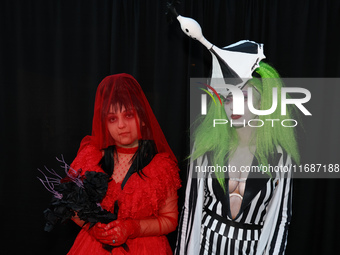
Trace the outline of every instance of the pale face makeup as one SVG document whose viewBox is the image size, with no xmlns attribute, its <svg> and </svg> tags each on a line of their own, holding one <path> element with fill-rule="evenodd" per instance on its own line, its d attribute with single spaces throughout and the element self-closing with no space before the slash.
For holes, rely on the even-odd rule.
<svg viewBox="0 0 340 255">
<path fill-rule="evenodd" d="M 130 109 L 126 109 L 124 106 L 120 107 L 115 107 L 111 105 L 109 113 L 107 117 L 107 126 L 110 134 L 115 141 L 116 144 L 121 147 L 130 148 L 138 146 L 138 134 L 139 118 L 135 111 Z M 136 123 L 136 118 L 137 120 L 138 123 Z"/>
<path fill-rule="evenodd" d="M 250 86 L 246 85 L 242 90 L 244 97 L 244 114 L 242 115 L 234 115 L 233 112 L 233 96 L 231 95 L 226 98 L 224 106 L 226 114 L 229 120 L 233 122 L 232 126 L 237 128 L 239 127 L 243 127 L 246 125 L 248 125 L 248 121 L 252 119 L 256 119 L 257 117 L 258 116 L 249 111 L 248 102 L 248 88 L 252 89 L 253 93 L 252 100 L 253 98 L 253 104 L 255 109 L 259 109 L 260 105 L 261 97 L 258 91 L 254 88 Z"/>
</svg>

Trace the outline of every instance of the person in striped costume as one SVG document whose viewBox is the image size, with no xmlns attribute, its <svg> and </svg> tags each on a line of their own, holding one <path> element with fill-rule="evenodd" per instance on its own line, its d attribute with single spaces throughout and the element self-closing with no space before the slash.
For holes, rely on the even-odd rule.
<svg viewBox="0 0 340 255">
<path fill-rule="evenodd" d="M 274 86 L 280 91 L 282 84 L 276 70 L 264 62 L 260 62 L 256 71 L 262 79 L 255 78 L 248 80 L 242 90 L 245 100 L 245 115 L 233 115 L 232 110 L 232 103 L 233 99 L 231 95 L 221 96 L 223 102 L 222 106 L 213 102 L 209 103 L 207 115 L 203 116 L 198 127 L 193 134 L 194 146 L 190 161 L 186 191 L 186 197 L 181 216 L 175 254 L 284 254 L 287 242 L 288 229 L 292 214 L 292 183 L 291 172 L 281 171 L 288 169 L 294 162 L 299 163 L 299 154 L 295 137 L 294 129 L 275 124 L 258 127 L 244 126 L 251 119 L 269 119 L 282 120 L 280 105 L 270 116 L 254 116 L 247 107 L 248 88 L 253 88 L 252 101 L 256 109 L 268 109 L 268 102 L 271 106 L 271 91 Z M 232 125 L 212 125 L 214 119 L 226 119 L 234 121 Z M 284 118 L 292 118 L 289 110 Z M 278 171 L 265 171 L 270 169 L 282 169 Z"/>
<path fill-rule="evenodd" d="M 250 254 L 263 255 L 284 254 L 287 242 L 288 229 L 292 214 L 292 180 L 290 171 L 285 172 L 294 162 L 298 164 L 300 159 L 294 129 L 278 124 L 282 119 L 292 119 L 292 109 L 287 109 L 286 115 L 281 116 L 281 89 L 283 84 L 277 71 L 270 65 L 262 61 L 265 57 L 263 51 L 263 45 L 252 41 L 244 40 L 220 49 L 205 39 L 200 26 L 195 20 L 179 15 L 172 4 L 168 8 L 176 17 L 184 33 L 201 43 L 208 49 L 212 57 L 212 73 L 209 88 L 213 98 L 208 107 L 207 113 L 199 118 L 195 130 L 191 132 L 194 144 L 190 160 L 185 199 L 179 224 L 175 254 L 201 255 L 222 254 Z M 244 110 L 243 114 L 236 113 L 235 107 L 241 89 L 243 96 Z M 264 111 L 272 108 L 275 89 L 277 94 L 277 108 L 265 115 L 257 114 L 253 109 Z M 224 125 L 216 125 L 216 120 L 224 120 Z M 259 124 L 251 125 L 249 121 Z M 248 105 L 253 107 L 251 112 Z M 279 171 L 266 171 L 275 169 Z"/>
</svg>

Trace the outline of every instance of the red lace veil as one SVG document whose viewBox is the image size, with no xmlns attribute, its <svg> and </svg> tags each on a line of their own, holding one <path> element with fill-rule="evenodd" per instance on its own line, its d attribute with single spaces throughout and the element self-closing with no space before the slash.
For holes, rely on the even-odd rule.
<svg viewBox="0 0 340 255">
<path fill-rule="evenodd" d="M 138 127 L 138 140 L 153 140 L 158 153 L 165 152 L 169 153 L 172 159 L 176 161 L 175 157 L 167 142 L 165 137 L 154 114 L 139 84 L 133 76 L 124 73 L 105 77 L 98 86 L 96 94 L 92 130 L 92 135 L 84 138 L 81 143 L 79 151 L 87 145 L 91 144 L 95 146 L 100 150 L 107 148 L 108 146 L 115 145 L 115 143 L 110 134 L 107 127 L 107 115 L 109 112 L 111 105 L 120 107 L 123 106 L 127 109 L 133 109 L 140 119 L 139 125 L 136 114 L 135 117 L 136 124 Z"/>
</svg>

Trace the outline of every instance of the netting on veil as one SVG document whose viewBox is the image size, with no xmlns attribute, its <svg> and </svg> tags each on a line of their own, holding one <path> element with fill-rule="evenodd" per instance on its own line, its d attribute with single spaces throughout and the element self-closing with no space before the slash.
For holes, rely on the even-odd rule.
<svg viewBox="0 0 340 255">
<path fill-rule="evenodd" d="M 105 77 L 98 86 L 96 94 L 93 120 L 92 127 L 92 135 L 84 138 L 81 144 L 80 150 L 85 146 L 90 143 L 101 150 L 116 144 L 109 132 L 107 126 L 107 118 L 109 113 L 112 108 L 117 109 L 123 107 L 134 112 L 135 121 L 138 128 L 138 139 L 145 141 L 152 141 L 158 153 L 164 152 L 168 152 L 172 159 L 176 161 L 176 159 L 168 144 L 157 120 L 139 84 L 131 75 L 122 73 Z"/>
</svg>

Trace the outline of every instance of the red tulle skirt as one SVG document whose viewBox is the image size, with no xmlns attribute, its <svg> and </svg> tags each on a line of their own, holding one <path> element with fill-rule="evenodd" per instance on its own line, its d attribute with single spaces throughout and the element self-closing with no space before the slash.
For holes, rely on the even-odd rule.
<svg viewBox="0 0 340 255">
<path fill-rule="evenodd" d="M 126 243 L 130 251 L 125 251 L 123 247 L 118 247 L 113 249 L 112 253 L 102 248 L 102 244 L 96 240 L 84 230 L 81 230 L 76 239 L 71 249 L 68 254 L 71 255 L 107 255 L 111 254 L 115 255 L 126 254 L 134 254 L 139 255 L 148 254 L 152 255 L 173 254 L 171 248 L 169 244 L 166 236 L 161 236 L 143 237 L 132 239 L 128 239 Z"/>
</svg>

